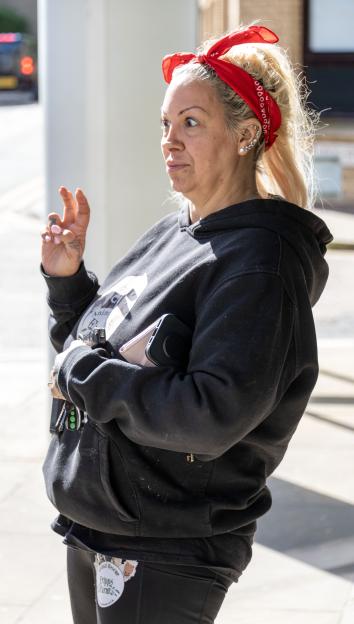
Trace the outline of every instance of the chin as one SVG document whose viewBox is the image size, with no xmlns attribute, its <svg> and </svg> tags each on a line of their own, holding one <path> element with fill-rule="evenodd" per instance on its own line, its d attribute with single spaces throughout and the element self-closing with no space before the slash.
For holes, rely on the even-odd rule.
<svg viewBox="0 0 354 624">
<path fill-rule="evenodd" d="M 190 185 L 187 184 L 182 182 L 183 181 L 174 180 L 170 178 L 170 182 L 172 190 L 176 192 L 181 193 L 186 197 L 188 198 L 188 194 L 191 190 Z"/>
</svg>

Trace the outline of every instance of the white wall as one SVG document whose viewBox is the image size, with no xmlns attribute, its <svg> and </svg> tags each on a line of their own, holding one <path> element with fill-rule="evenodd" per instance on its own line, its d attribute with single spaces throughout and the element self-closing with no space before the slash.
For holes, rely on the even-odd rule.
<svg viewBox="0 0 354 624">
<path fill-rule="evenodd" d="M 167 195 L 169 187 L 160 153 L 160 134 L 159 115 L 165 87 L 161 72 L 161 59 L 164 54 L 176 51 L 193 50 L 196 44 L 197 22 L 197 3 L 193 0 L 99 0 L 63 0 L 59 2 L 40 0 L 39 6 L 41 74 L 40 79 L 41 97 L 45 107 L 46 127 L 46 155 L 47 205 L 48 211 L 60 209 L 56 190 L 62 183 L 73 189 L 80 185 L 89 197 L 92 210 L 92 216 L 85 259 L 87 266 L 96 272 L 101 279 L 112 265 L 147 227 L 173 207 L 162 205 Z"/>
</svg>

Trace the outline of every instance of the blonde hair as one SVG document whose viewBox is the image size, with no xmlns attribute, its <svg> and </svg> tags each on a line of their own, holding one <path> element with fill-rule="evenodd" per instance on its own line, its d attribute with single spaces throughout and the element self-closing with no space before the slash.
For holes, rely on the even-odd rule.
<svg viewBox="0 0 354 624">
<path fill-rule="evenodd" d="M 286 200 L 308 209 L 313 208 L 317 194 L 317 184 L 314 173 L 314 140 L 320 114 L 307 106 L 307 99 L 310 92 L 307 86 L 305 76 L 296 73 L 295 66 L 291 63 L 286 50 L 277 44 L 268 44 L 248 43 L 232 47 L 222 58 L 231 62 L 245 70 L 263 85 L 278 104 L 282 117 L 281 127 L 276 132 L 277 138 L 271 147 L 265 152 L 264 135 L 253 152 L 258 193 L 263 197 L 273 194 L 282 196 Z M 206 64 L 189 63 L 176 68 L 175 73 L 179 75 L 184 74 L 210 82 L 224 106 L 226 122 L 231 131 L 238 131 L 240 121 L 256 116 L 249 106 L 229 86 L 220 79 L 212 68 Z M 205 41 L 197 52 L 204 54 L 217 39 Z M 241 26 L 238 31 L 239 33 L 250 26 Z"/>
</svg>

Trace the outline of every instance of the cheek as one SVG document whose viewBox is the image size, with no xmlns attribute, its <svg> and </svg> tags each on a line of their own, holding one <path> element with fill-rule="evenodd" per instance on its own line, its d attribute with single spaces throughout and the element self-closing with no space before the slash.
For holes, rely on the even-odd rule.
<svg viewBox="0 0 354 624">
<path fill-rule="evenodd" d="M 218 168 L 218 164 L 225 159 L 223 159 L 225 143 L 220 137 L 220 135 L 216 134 L 214 135 L 210 135 L 206 138 L 198 141 L 194 146 L 194 157 L 196 166 L 200 172 L 209 172 Z"/>
<path fill-rule="evenodd" d="M 189 148 L 190 153 L 194 161 L 195 167 L 199 170 L 203 170 L 209 167 L 211 162 L 215 161 L 215 154 L 217 153 L 214 138 L 209 136 L 207 137 L 201 137 L 193 141 Z"/>
</svg>

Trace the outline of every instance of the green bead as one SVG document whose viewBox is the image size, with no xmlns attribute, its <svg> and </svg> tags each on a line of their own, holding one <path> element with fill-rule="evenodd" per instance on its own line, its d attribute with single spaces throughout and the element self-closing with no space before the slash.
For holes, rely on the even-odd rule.
<svg viewBox="0 0 354 624">
<path fill-rule="evenodd" d="M 70 425 L 70 429 L 75 429 L 75 423 L 70 423 L 69 427 Z"/>
<path fill-rule="evenodd" d="M 71 415 L 69 419 L 71 423 L 72 422 L 75 422 L 76 421 L 76 417 L 77 416 Z"/>
</svg>

